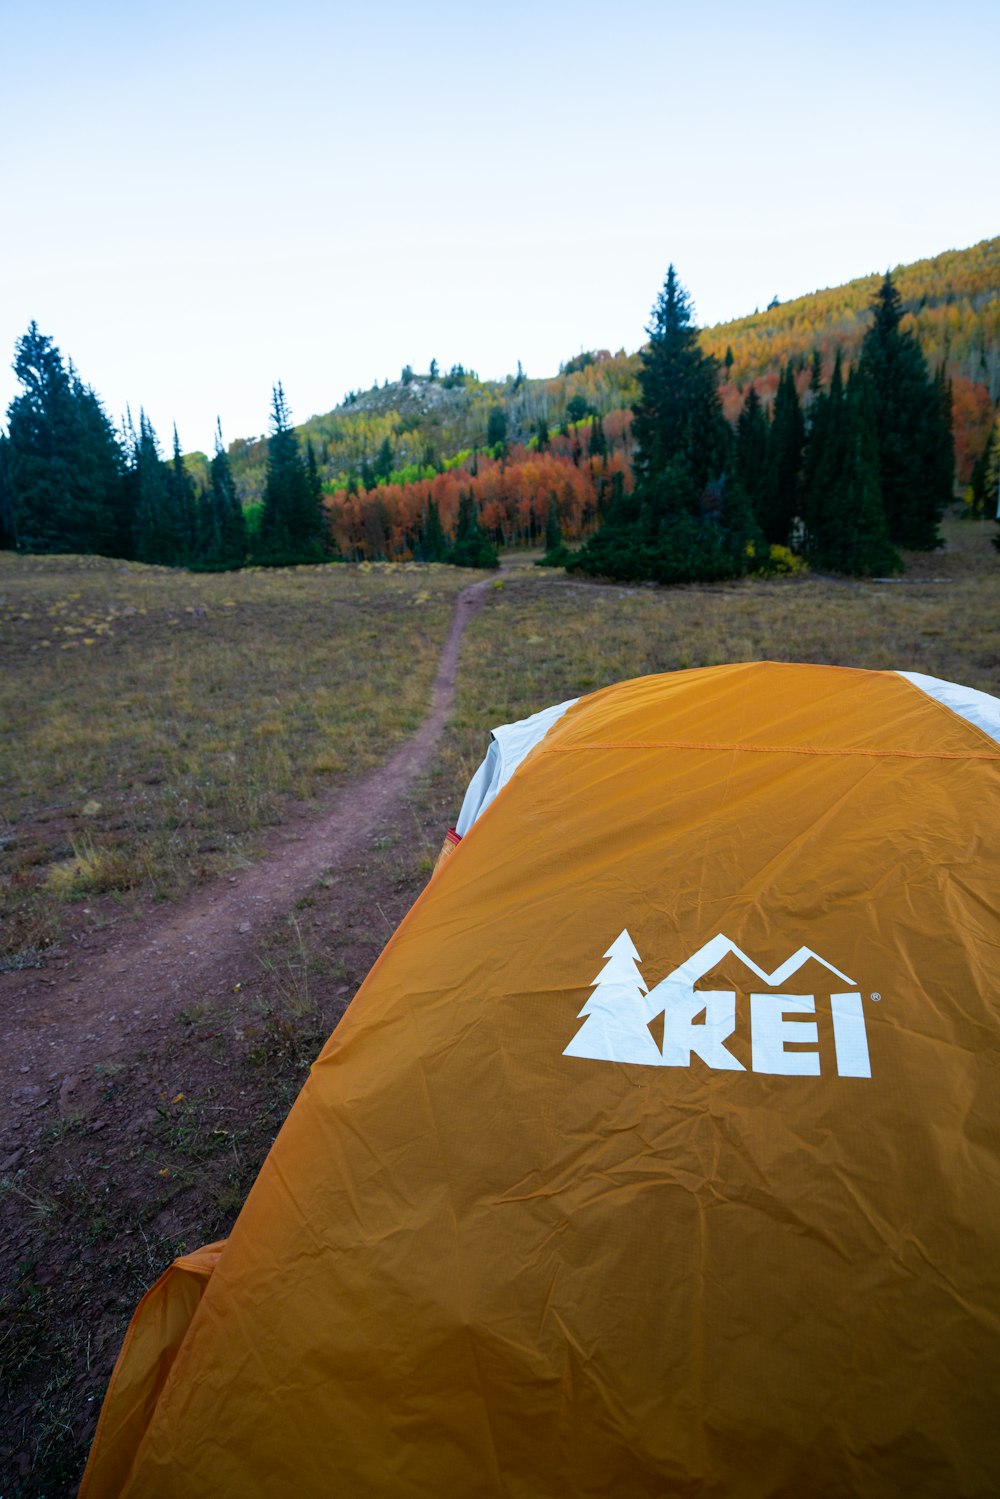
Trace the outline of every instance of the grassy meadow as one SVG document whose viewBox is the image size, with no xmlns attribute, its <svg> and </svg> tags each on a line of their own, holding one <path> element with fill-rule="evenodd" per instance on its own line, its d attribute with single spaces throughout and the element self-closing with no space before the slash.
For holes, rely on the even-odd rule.
<svg viewBox="0 0 1000 1499">
<path fill-rule="evenodd" d="M 66 904 L 106 895 L 124 903 L 174 895 L 250 856 L 290 796 L 305 801 L 379 763 L 422 719 L 456 593 L 469 579 L 452 568 L 302 568 L 201 575 L 98 559 L 0 556 L 0 968 L 30 965 L 60 934 Z"/>
<path fill-rule="evenodd" d="M 945 552 L 911 559 L 904 583 L 880 584 L 808 576 L 672 589 L 586 584 L 515 559 L 495 580 L 464 638 L 454 712 L 437 756 L 393 824 L 381 829 L 350 867 L 334 869 L 255 940 L 224 994 L 192 994 L 148 1052 L 99 1060 L 75 1090 L 35 1114 L 0 1146 L 0 1495 L 52 1499 L 75 1492 L 107 1378 L 135 1301 L 175 1255 L 226 1234 L 313 1057 L 421 887 L 493 725 L 626 676 L 763 657 L 924 671 L 1000 694 L 1000 558 L 991 546 L 994 526 L 949 521 Z M 421 719 L 457 592 L 471 576 L 449 568 L 330 568 L 199 577 L 101 560 L 0 557 L 0 752 L 2 799 L 4 965 L 0 989 L 43 980 L 46 949 L 68 923 L 80 934 L 102 921 L 156 916 L 150 899 L 169 900 L 255 852 L 267 826 L 382 760 Z"/>
</svg>

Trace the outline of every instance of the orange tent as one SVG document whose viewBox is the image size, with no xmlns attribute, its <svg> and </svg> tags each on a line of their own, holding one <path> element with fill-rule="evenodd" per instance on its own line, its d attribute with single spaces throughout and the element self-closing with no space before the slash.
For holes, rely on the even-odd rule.
<svg viewBox="0 0 1000 1499">
<path fill-rule="evenodd" d="M 140 1304 L 110 1387 L 82 1490 L 87 1497 L 524 1496 L 992 1495 L 1000 1492 L 1000 701 L 925 677 L 755 663 L 627 681 L 498 734 L 464 810 L 465 836 L 414 906 L 318 1059 L 227 1242 L 178 1262 Z"/>
</svg>

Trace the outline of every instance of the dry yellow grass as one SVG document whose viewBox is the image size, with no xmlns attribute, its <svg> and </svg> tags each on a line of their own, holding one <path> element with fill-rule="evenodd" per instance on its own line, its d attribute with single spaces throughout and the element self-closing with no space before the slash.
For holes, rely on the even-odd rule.
<svg viewBox="0 0 1000 1499">
<path fill-rule="evenodd" d="M 0 954 L 45 941 L 45 922 L 25 925 L 25 907 L 101 891 L 138 889 L 166 895 L 245 856 L 265 825 L 276 820 L 288 795 L 304 798 L 379 763 L 422 719 L 457 591 L 469 578 L 455 569 L 326 567 L 203 576 L 94 558 L 22 558 L 0 553 L 0 854 L 7 936 L 0 935 Z"/>
</svg>

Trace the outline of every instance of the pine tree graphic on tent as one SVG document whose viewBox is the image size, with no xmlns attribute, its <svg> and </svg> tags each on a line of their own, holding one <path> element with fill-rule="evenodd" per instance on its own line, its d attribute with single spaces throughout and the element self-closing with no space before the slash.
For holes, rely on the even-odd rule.
<svg viewBox="0 0 1000 1499">
<path fill-rule="evenodd" d="M 563 1055 L 627 1063 L 662 1065 L 662 1056 L 648 1028 L 647 986 L 638 968 L 639 955 L 626 929 L 604 954 L 608 961 L 593 982 L 593 991 L 579 1015 L 584 1024 L 564 1051 Z"/>
</svg>

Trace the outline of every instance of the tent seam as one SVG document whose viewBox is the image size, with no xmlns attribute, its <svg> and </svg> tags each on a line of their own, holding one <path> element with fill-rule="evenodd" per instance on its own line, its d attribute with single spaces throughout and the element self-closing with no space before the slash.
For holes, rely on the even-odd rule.
<svg viewBox="0 0 1000 1499">
<path fill-rule="evenodd" d="M 856 748 L 829 748 L 795 745 L 763 745 L 710 741 L 674 740 L 604 740 L 585 744 L 537 746 L 538 752 L 545 754 L 564 754 L 611 749 L 681 749 L 778 754 L 794 754 L 833 757 L 865 757 L 885 759 L 902 758 L 907 759 L 957 761 L 978 760 L 993 761 L 1000 764 L 1000 752 L 925 752 L 899 749 L 883 750 Z"/>
</svg>

